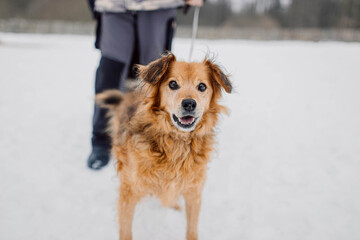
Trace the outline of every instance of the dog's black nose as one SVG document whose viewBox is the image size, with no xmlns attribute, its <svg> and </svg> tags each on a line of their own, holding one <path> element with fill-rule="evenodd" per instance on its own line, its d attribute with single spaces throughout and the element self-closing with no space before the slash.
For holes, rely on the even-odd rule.
<svg viewBox="0 0 360 240">
<path fill-rule="evenodd" d="M 185 99 L 182 101 L 182 105 L 183 109 L 187 111 L 187 112 L 191 112 L 191 111 L 195 110 L 195 109 L 197 105 L 195 100 L 191 99 Z"/>
</svg>

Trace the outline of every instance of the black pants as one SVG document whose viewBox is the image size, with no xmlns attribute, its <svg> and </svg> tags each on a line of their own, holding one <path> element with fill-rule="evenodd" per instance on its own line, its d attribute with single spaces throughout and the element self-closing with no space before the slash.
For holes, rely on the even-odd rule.
<svg viewBox="0 0 360 240">
<path fill-rule="evenodd" d="M 119 89 L 119 85 L 121 81 L 121 76 L 124 70 L 125 64 L 105 57 L 102 57 L 98 68 L 96 72 L 95 89 L 95 94 L 96 94 L 108 89 Z M 103 145 L 107 147 L 111 147 L 111 142 L 109 137 L 106 132 L 107 124 L 108 120 L 106 116 L 107 110 L 99 107 L 95 105 L 94 110 L 93 120 L 93 124 L 92 145 Z"/>
<path fill-rule="evenodd" d="M 150 11 L 119 13 L 103 13 L 101 17 L 101 27 L 99 33 L 98 39 L 102 56 L 96 73 L 95 88 L 95 93 L 99 93 L 108 89 L 120 89 L 124 79 L 131 74 L 129 71 L 134 63 L 145 65 L 159 57 L 166 50 L 171 50 L 171 44 L 173 37 L 175 22 L 175 9 L 168 9 L 166 10 Z M 110 148 L 111 144 L 110 139 L 106 131 L 108 119 L 106 117 L 106 110 L 94 106 L 92 145 L 103 145 Z"/>
</svg>

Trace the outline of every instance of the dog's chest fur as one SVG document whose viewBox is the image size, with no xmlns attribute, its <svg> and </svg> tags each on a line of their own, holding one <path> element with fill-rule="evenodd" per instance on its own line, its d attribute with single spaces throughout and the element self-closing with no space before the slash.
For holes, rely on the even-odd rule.
<svg viewBox="0 0 360 240">
<path fill-rule="evenodd" d="M 165 135 L 159 134 L 159 130 L 151 126 L 139 133 L 131 134 L 128 132 L 123 132 L 127 137 L 122 137 L 126 141 L 119 145 L 115 145 L 114 148 L 122 168 L 126 170 L 127 175 L 124 181 L 129 181 L 135 191 L 140 195 L 156 195 L 161 199 L 164 205 L 172 205 L 179 196 L 192 189 L 202 187 L 205 181 L 206 169 L 206 164 L 208 163 L 213 143 L 213 135 L 199 137 L 195 136 L 185 139 L 170 135 Z"/>
</svg>

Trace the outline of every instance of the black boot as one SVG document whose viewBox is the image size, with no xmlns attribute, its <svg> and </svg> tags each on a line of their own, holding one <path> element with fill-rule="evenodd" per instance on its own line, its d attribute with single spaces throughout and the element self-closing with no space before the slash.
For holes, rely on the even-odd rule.
<svg viewBox="0 0 360 240">
<path fill-rule="evenodd" d="M 110 152 L 108 148 L 109 147 L 98 145 L 100 146 L 94 146 L 90 155 L 87 162 L 89 168 L 90 168 L 94 170 L 99 170 L 103 167 L 107 165 L 110 159 Z"/>
<path fill-rule="evenodd" d="M 95 106 L 94 109 L 93 121 L 92 144 L 92 151 L 88 159 L 87 163 L 89 168 L 96 170 L 98 170 L 107 165 L 110 159 L 111 140 L 106 131 L 108 120 L 106 116 L 107 110 Z M 96 73 L 95 90 L 96 94 L 108 89 L 119 89 L 120 84 L 123 71 L 124 71 L 125 64 L 105 57 L 103 56 L 100 61 L 100 63 Z"/>
</svg>

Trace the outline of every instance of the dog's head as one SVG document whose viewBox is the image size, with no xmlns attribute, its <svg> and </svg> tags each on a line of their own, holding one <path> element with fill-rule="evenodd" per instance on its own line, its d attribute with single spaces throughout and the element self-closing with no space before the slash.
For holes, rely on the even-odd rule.
<svg viewBox="0 0 360 240">
<path fill-rule="evenodd" d="M 217 113 L 221 110 L 214 108 L 220 108 L 217 101 L 221 94 L 221 88 L 230 94 L 232 86 L 226 74 L 213 61 L 206 59 L 200 63 L 189 63 L 177 61 L 175 57 L 172 53 L 168 53 L 159 59 L 152 62 L 146 66 L 138 66 L 139 70 L 139 78 L 151 86 L 152 92 L 153 105 L 152 107 L 154 111 L 165 111 L 173 124 L 179 131 L 188 132 L 195 130 L 197 125 L 201 122 L 205 114 L 210 112 Z"/>
</svg>

